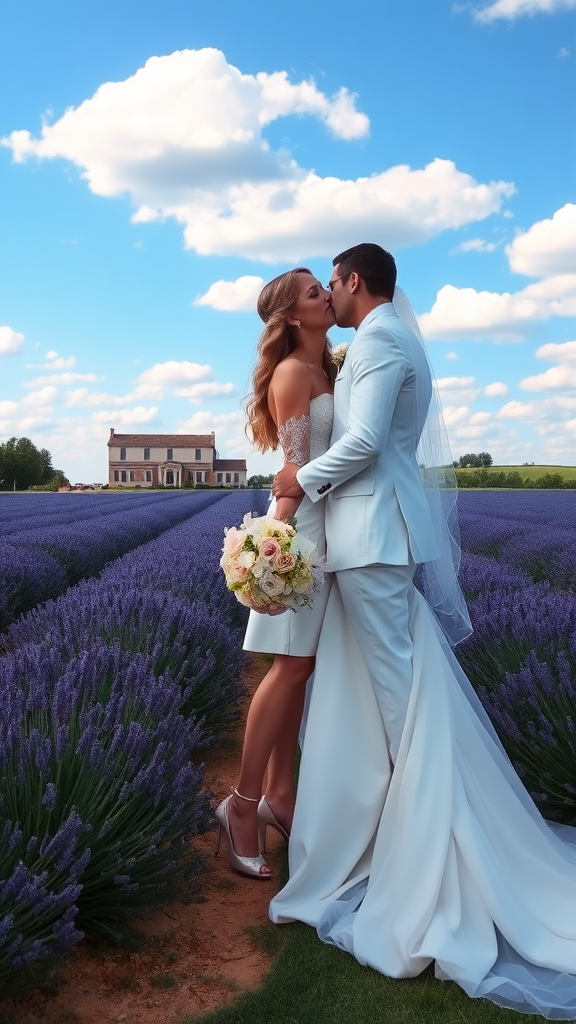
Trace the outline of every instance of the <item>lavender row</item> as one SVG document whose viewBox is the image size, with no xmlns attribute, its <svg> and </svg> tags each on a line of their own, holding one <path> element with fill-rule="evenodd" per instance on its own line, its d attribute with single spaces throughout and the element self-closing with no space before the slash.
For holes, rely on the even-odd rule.
<svg viewBox="0 0 576 1024">
<path fill-rule="evenodd" d="M 267 495 L 240 491 L 226 497 L 110 566 L 100 579 L 82 583 L 12 625 L 4 638 L 8 650 L 0 661 L 0 691 L 3 699 L 0 774 L 0 832 L 4 827 L 6 840 L 0 858 L 0 937 L 0 969 L 10 976 L 13 990 L 26 983 L 29 970 L 39 970 L 76 941 L 82 927 L 121 934 L 126 919 L 171 899 L 191 897 L 197 887 L 199 866 L 191 838 L 208 827 L 207 802 L 201 790 L 202 770 L 191 766 L 216 729 L 235 717 L 242 688 L 240 642 L 245 611 L 225 589 L 218 564 L 224 526 L 238 524 L 247 510 L 263 513 Z"/>
<path fill-rule="evenodd" d="M 474 633 L 456 649 L 457 656 L 475 687 L 521 777 L 546 817 L 576 825 L 576 788 L 573 783 L 576 763 L 576 567 L 573 555 L 576 539 L 575 496 L 571 494 L 475 494 L 459 495 L 460 522 L 464 548 L 460 578 L 468 602 Z"/>
<path fill-rule="evenodd" d="M 490 557 L 528 573 L 533 582 L 546 581 L 560 590 L 571 591 L 576 590 L 576 494 L 569 492 L 564 493 L 536 492 L 503 492 L 498 494 L 461 492 L 459 496 L 459 519 L 463 547 L 469 552 Z"/>
<path fill-rule="evenodd" d="M 171 495 L 168 500 L 155 501 L 131 502 L 128 507 L 124 505 L 104 517 L 31 531 L 23 530 L 0 543 L 0 629 L 37 604 L 60 595 L 70 586 L 82 579 L 96 575 L 108 563 L 155 537 L 183 520 L 190 518 L 223 498 L 222 492 L 208 491 Z"/>
<path fill-rule="evenodd" d="M 90 519 L 96 519 L 135 507 L 140 509 L 149 504 L 161 504 L 182 496 L 182 491 L 168 491 L 114 492 L 99 494 L 40 494 L 9 496 L 0 496 L 0 537 L 5 538 L 25 530 L 43 530 L 50 526 L 64 525 Z"/>
</svg>

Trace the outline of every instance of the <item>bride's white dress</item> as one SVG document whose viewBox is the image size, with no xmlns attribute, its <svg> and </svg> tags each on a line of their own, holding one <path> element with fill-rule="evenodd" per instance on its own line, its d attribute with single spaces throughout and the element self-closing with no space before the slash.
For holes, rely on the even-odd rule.
<svg viewBox="0 0 576 1024">
<path fill-rule="evenodd" d="M 303 746 L 296 811 L 289 849 L 290 880 L 271 902 L 271 919 L 277 923 L 300 920 L 316 927 L 321 938 L 342 948 L 385 975 L 405 978 L 417 975 L 434 960 L 437 977 L 456 981 L 471 996 L 482 996 L 518 1010 L 564 1020 L 576 1020 L 576 829 L 545 823 L 508 760 L 481 705 L 446 642 L 425 599 L 414 589 L 411 595 L 410 627 L 414 644 L 413 685 L 397 760 L 392 769 L 380 711 L 353 633 L 345 617 L 336 577 L 332 584 L 318 646 L 316 669 Z"/>
</svg>

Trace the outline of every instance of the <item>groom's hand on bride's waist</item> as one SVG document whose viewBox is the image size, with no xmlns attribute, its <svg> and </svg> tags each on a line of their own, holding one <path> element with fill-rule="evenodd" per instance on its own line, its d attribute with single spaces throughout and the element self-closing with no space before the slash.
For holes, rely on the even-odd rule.
<svg viewBox="0 0 576 1024">
<path fill-rule="evenodd" d="M 275 476 L 272 487 L 272 492 L 275 498 L 295 498 L 302 499 L 304 492 L 296 477 L 296 473 L 300 467 L 294 463 L 286 463 L 284 466 Z"/>
</svg>

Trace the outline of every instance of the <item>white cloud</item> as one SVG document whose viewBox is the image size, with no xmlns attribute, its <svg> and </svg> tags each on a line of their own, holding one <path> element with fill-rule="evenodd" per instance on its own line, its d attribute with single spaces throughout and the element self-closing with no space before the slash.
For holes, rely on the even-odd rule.
<svg viewBox="0 0 576 1024">
<path fill-rule="evenodd" d="M 189 361 L 180 361 L 170 360 L 163 363 L 158 363 L 149 369 L 142 372 L 137 378 L 139 386 L 178 386 L 188 382 L 198 382 L 212 375 L 211 367 L 206 364 L 193 363 Z"/>
<path fill-rule="evenodd" d="M 53 351 L 46 353 L 46 362 L 42 364 L 27 364 L 27 369 L 41 369 L 46 370 L 69 369 L 76 365 L 76 359 L 74 356 L 66 357 L 59 357 L 57 353 Z"/>
<path fill-rule="evenodd" d="M 259 294 L 264 284 L 264 279 L 258 276 L 244 275 L 233 281 L 220 280 L 213 283 L 205 294 L 199 297 L 192 303 L 196 306 L 208 306 L 220 311 L 254 311 Z"/>
<path fill-rule="evenodd" d="M 46 368 L 50 367 L 54 369 L 67 369 L 76 365 L 76 359 L 74 356 L 64 357 L 60 357 L 56 351 L 50 351 L 46 354 L 47 364 Z"/>
<path fill-rule="evenodd" d="M 556 211 L 552 218 L 536 222 L 528 231 L 517 236 L 506 249 L 511 269 L 518 273 L 536 277 L 573 273 L 576 266 L 576 204 L 568 204 Z"/>
<path fill-rule="evenodd" d="M 564 47 L 561 47 L 559 52 L 559 56 L 562 58 L 567 58 L 570 54 L 570 50 Z"/>
<path fill-rule="evenodd" d="M 488 397 L 499 397 L 506 396 L 509 392 L 509 386 L 502 382 L 495 382 L 488 385 L 484 388 L 484 394 Z"/>
<path fill-rule="evenodd" d="M 474 251 L 483 252 L 493 252 L 497 247 L 497 243 L 494 243 L 478 238 L 468 240 L 464 241 L 454 248 L 453 253 Z"/>
<path fill-rule="evenodd" d="M 92 414 L 92 420 L 96 423 L 106 423 L 124 425 L 136 425 L 144 423 L 148 423 L 158 417 L 159 411 L 158 407 L 152 407 L 136 406 L 131 409 L 127 408 L 96 412 Z"/>
<path fill-rule="evenodd" d="M 538 348 L 535 353 L 536 357 L 550 361 L 560 359 L 561 361 L 576 365 L 576 340 L 557 344 L 549 343 Z"/>
<path fill-rule="evenodd" d="M 437 293 L 436 300 L 430 312 L 422 314 L 419 318 L 424 336 L 428 338 L 449 339 L 467 338 L 514 342 L 524 340 L 534 327 L 534 321 L 547 320 L 554 316 L 576 316 L 576 274 L 563 274 L 533 283 L 515 293 L 496 293 L 446 285 Z"/>
<path fill-rule="evenodd" d="M 458 360 L 459 356 L 456 352 L 451 351 L 451 352 L 446 353 L 445 358 L 450 361 L 454 361 Z"/>
<path fill-rule="evenodd" d="M 539 358 L 549 361 L 559 361 L 559 365 L 554 366 L 543 373 L 525 378 L 520 381 L 519 387 L 523 390 L 536 392 L 552 390 L 564 390 L 576 387 L 576 341 L 570 341 L 565 343 L 555 344 L 549 343 L 537 349 L 535 354 Z"/>
<path fill-rule="evenodd" d="M 88 388 L 78 388 L 66 393 L 65 402 L 66 406 L 71 407 L 91 407 L 118 402 L 121 404 L 125 401 L 124 397 L 118 399 L 107 393 L 91 393 Z"/>
<path fill-rule="evenodd" d="M 454 377 L 437 378 L 436 384 L 442 404 L 447 403 L 451 404 L 456 402 L 463 404 L 468 404 L 474 401 L 480 393 L 479 388 L 475 386 L 475 377 Z"/>
<path fill-rule="evenodd" d="M 174 391 L 176 397 L 186 398 L 195 403 L 199 403 L 210 397 L 225 397 L 235 392 L 235 386 L 231 383 L 220 384 L 216 382 L 206 382 L 197 384 L 184 388 L 178 388 Z"/>
<path fill-rule="evenodd" d="M 528 377 L 523 379 L 519 385 L 522 390 L 538 392 L 548 390 L 574 388 L 576 387 L 576 367 L 564 366 L 557 366 L 549 369 L 542 374 Z"/>
<path fill-rule="evenodd" d="M 452 161 L 436 159 L 423 168 L 415 170 L 406 165 L 398 165 L 378 174 L 354 180 L 320 177 L 313 172 L 284 181 L 262 184 L 246 183 L 236 189 L 226 206 L 182 207 L 177 214 L 185 224 L 184 234 L 187 247 L 204 254 L 239 254 L 273 263 L 281 259 L 298 261 L 306 257 L 332 255 L 365 236 L 385 238 L 390 249 L 426 241 L 445 230 L 483 219 L 500 209 L 503 199 L 514 192 L 514 186 L 504 181 L 481 184 L 458 169 Z"/>
<path fill-rule="evenodd" d="M 494 0 L 496 1 L 480 9 L 475 9 L 474 18 L 479 23 L 488 23 L 498 19 L 512 20 L 525 15 L 531 16 L 541 13 L 551 13 L 562 10 L 576 8 L 576 0 Z"/>
<path fill-rule="evenodd" d="M 533 422 L 536 414 L 537 406 L 533 404 L 516 401 L 511 401 L 502 406 L 497 415 L 500 419 L 520 419 L 526 421 Z"/>
<path fill-rule="evenodd" d="M 24 334 L 15 331 L 8 326 L 0 326 L 0 356 L 17 354 L 20 350 L 24 342 Z"/>
<path fill-rule="evenodd" d="M 153 56 L 130 79 L 102 84 L 92 98 L 67 111 L 55 124 L 43 124 L 40 139 L 33 139 L 29 131 L 15 131 L 2 142 L 12 150 L 17 163 L 33 155 L 42 158 L 65 157 L 80 167 L 93 192 L 107 196 L 130 192 L 136 201 L 156 206 L 160 196 L 168 194 L 181 201 L 199 189 L 212 189 L 215 177 L 230 184 L 242 173 L 261 181 L 286 175 L 286 154 L 272 152 L 260 135 L 262 126 L 289 114 L 309 114 L 323 120 L 334 134 L 346 139 L 365 136 L 370 125 L 367 116 L 355 110 L 354 98 L 343 88 L 331 99 L 318 90 L 313 80 L 290 84 L 286 72 L 246 74 L 227 62 L 223 52 L 213 48 L 198 50 L 181 50 L 165 56 Z"/>
<path fill-rule="evenodd" d="M 330 99 L 312 82 L 290 83 L 285 72 L 245 75 L 228 63 L 219 49 L 183 50 L 164 57 L 153 57 L 127 81 L 103 84 L 92 97 L 51 125 L 45 124 L 37 140 L 27 131 L 15 131 L 2 142 L 12 150 L 14 160 L 66 158 L 78 166 L 92 191 L 103 196 L 129 195 L 136 209 L 135 224 L 171 216 L 183 225 L 186 245 L 202 254 L 235 254 L 271 262 L 332 254 L 365 235 L 383 237 L 391 248 L 424 241 L 443 231 L 486 218 L 500 209 L 504 199 L 516 191 L 510 182 L 479 183 L 448 160 L 434 160 L 421 170 L 402 165 L 356 180 L 325 178 L 299 167 L 284 149 L 275 151 L 261 134 L 263 126 L 286 114 L 308 114 L 324 121 L 333 134 L 346 139 L 364 136 L 368 128 L 368 118 L 356 110 L 354 98 L 344 88 Z"/>
<path fill-rule="evenodd" d="M 37 378 L 35 380 L 23 383 L 25 387 L 41 387 L 45 385 L 68 385 L 77 381 L 94 382 L 99 379 L 94 373 L 56 373 Z"/>
<path fill-rule="evenodd" d="M 44 428 L 52 423 L 54 414 L 54 402 L 58 395 L 58 391 L 55 387 L 47 386 L 31 392 L 19 401 L 0 401 L 0 436 L 8 436 L 31 432 L 36 429 Z M 46 447 L 43 442 L 41 447 Z"/>
<path fill-rule="evenodd" d="M 437 385 L 440 390 L 451 390 L 464 388 L 468 388 L 474 385 L 475 381 L 475 377 L 453 377 L 438 378 L 436 382 Z"/>
</svg>

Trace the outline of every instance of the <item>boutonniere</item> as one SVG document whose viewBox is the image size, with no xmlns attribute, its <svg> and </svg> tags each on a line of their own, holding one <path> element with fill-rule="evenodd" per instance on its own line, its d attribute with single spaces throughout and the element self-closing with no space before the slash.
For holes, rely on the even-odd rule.
<svg viewBox="0 0 576 1024">
<path fill-rule="evenodd" d="M 330 355 L 333 362 L 336 366 L 338 370 L 342 369 L 349 346 L 349 343 L 342 343 L 332 349 Z"/>
</svg>

